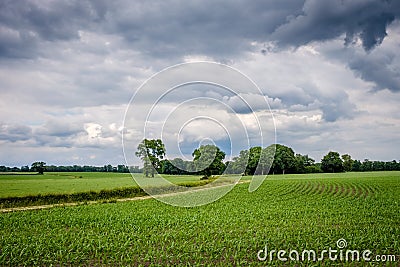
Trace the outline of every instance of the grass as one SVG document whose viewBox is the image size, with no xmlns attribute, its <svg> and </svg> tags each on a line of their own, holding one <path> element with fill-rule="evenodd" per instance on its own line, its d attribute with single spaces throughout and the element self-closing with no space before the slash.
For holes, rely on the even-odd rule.
<svg viewBox="0 0 400 267">
<path fill-rule="evenodd" d="M 398 266 L 400 258 L 400 215 L 398 211 L 400 199 L 400 172 L 377 172 L 376 173 L 300 175 L 270 176 L 256 192 L 248 193 L 248 184 L 237 185 L 232 191 L 220 200 L 205 206 L 190 208 L 182 208 L 166 205 L 152 199 L 129 202 L 54 208 L 53 209 L 0 214 L 0 265 L 74 265 L 91 266 L 106 265 L 155 266 L 178 265 L 235 266 L 279 266 L 283 265 L 296 266 L 344 266 L 346 262 L 325 260 L 321 262 L 284 262 L 277 260 L 261 262 L 257 258 L 257 252 L 267 245 L 270 250 L 312 249 L 319 251 L 330 248 L 336 249 L 336 241 L 341 238 L 346 239 L 348 249 L 370 249 L 374 254 L 393 254 L 397 257 L 395 262 L 386 262 L 385 266 Z M 366 262 L 351 262 L 350 266 L 364 266 Z"/>
<path fill-rule="evenodd" d="M 60 172 L 58 173 L 46 173 L 43 175 L 9 174 L 4 174 L 0 175 L 0 198 L 11 197 L 17 197 L 41 194 L 41 195 L 50 194 L 71 194 L 80 192 L 93 191 L 108 190 L 127 187 L 137 186 L 130 173 L 117 173 L 73 172 Z M 181 176 L 177 176 L 165 175 L 166 179 L 174 183 L 187 183 L 200 181 L 199 180 L 201 176 L 193 176 L 189 175 Z"/>
<path fill-rule="evenodd" d="M 4 173 L 0 175 L 0 198 L 11 197 L 15 197 L 52 194 L 70 194 L 82 192 L 92 191 L 109 190 L 128 187 L 137 186 L 130 173 L 75 172 L 55 172 L 53 173 L 46 173 L 42 175 L 19 173 L 14 174 Z M 398 176 L 400 172 L 373 172 L 357 173 L 338 173 L 332 174 L 328 173 L 318 174 L 303 174 L 273 175 L 268 176 L 268 180 L 295 179 L 307 179 L 340 178 L 375 177 L 393 175 Z M 168 175 L 162 175 L 168 180 L 175 184 L 197 182 L 201 176 L 185 175 L 178 176 Z M 250 180 L 252 176 L 245 176 L 241 180 Z M 228 178 L 234 175 L 229 175 Z"/>
<path fill-rule="evenodd" d="M 25 175 L 11 174 L 3 176 L 2 185 L 2 192 L 4 192 L 4 196 L 0 196 L 0 209 L 9 208 L 55 204 L 72 203 L 82 203 L 104 201 L 115 201 L 116 199 L 137 197 L 147 195 L 135 182 L 130 175 L 114 173 L 104 177 L 104 173 L 52 173 L 47 175 Z M 169 176 L 167 175 L 163 177 L 175 184 L 186 187 L 191 187 L 202 186 L 215 180 L 215 178 L 207 180 L 200 180 L 200 176 Z M 155 181 L 154 193 L 159 194 L 167 193 L 172 188 L 159 183 L 160 179 L 156 178 L 144 178 L 145 181 Z M 218 183 L 224 182 L 220 179 Z M 123 187 L 120 185 L 129 185 Z"/>
</svg>

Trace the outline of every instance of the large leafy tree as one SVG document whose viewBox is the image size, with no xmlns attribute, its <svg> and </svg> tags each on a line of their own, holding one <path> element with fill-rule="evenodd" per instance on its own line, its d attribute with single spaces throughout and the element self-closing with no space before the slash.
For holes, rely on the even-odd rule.
<svg viewBox="0 0 400 267">
<path fill-rule="evenodd" d="M 295 164 L 296 164 L 295 168 L 297 173 L 306 173 L 310 169 L 309 167 L 313 166 L 315 162 L 315 160 L 311 158 L 307 155 L 296 154 L 295 157 Z"/>
<path fill-rule="evenodd" d="M 275 150 L 274 161 L 272 165 L 272 169 L 273 173 L 280 173 L 285 174 L 285 172 L 293 170 L 295 167 L 295 158 L 294 151 L 289 147 L 283 145 L 277 144 L 275 146 Z"/>
<path fill-rule="evenodd" d="M 46 168 L 46 163 L 44 162 L 34 162 L 33 164 L 32 162 L 31 169 L 38 172 L 38 174 L 43 174 Z"/>
<path fill-rule="evenodd" d="M 233 166 L 231 167 L 232 173 L 243 173 L 246 175 L 247 175 L 246 171 L 248 163 L 249 157 L 249 150 L 241 150 L 238 157 L 234 157 L 232 162 L 229 164 Z"/>
<path fill-rule="evenodd" d="M 356 172 L 361 171 L 362 171 L 362 162 L 361 164 L 360 160 L 354 160 L 353 163 L 351 172 L 352 171 L 358 171 Z"/>
<path fill-rule="evenodd" d="M 262 149 L 260 146 L 255 146 L 257 147 L 251 147 L 249 150 L 249 156 L 248 163 L 247 165 L 245 174 L 247 175 L 250 174 L 258 174 L 262 172 L 258 169 L 257 169 L 259 162 Z"/>
<path fill-rule="evenodd" d="M 165 147 L 161 139 L 145 139 L 138 145 L 137 149 L 136 156 L 140 157 L 144 164 L 143 171 L 147 178 L 151 173 L 151 177 L 154 177 L 155 172 L 161 170 L 161 161 L 165 155 Z"/>
<path fill-rule="evenodd" d="M 351 156 L 347 154 L 343 154 L 345 155 L 342 155 L 343 165 L 343 170 L 347 172 L 352 170 L 353 165 L 354 161 L 351 157 Z"/>
<path fill-rule="evenodd" d="M 189 165 L 190 163 L 184 161 L 183 159 L 179 158 L 174 158 L 174 159 L 170 161 L 177 171 L 177 174 L 188 174 L 186 173 L 190 172 Z"/>
<path fill-rule="evenodd" d="M 257 174 L 263 174 L 261 175 L 267 174 L 272 166 L 274 158 L 276 148 L 277 147 L 273 144 L 261 150 L 261 154 L 260 155 L 258 168 L 256 171 Z"/>
<path fill-rule="evenodd" d="M 226 155 L 221 149 L 214 145 L 203 145 L 199 148 L 195 149 L 192 155 L 194 157 L 193 161 L 195 168 L 196 172 L 203 175 L 207 178 L 214 174 L 222 174 L 226 166 L 223 162 Z"/>
<path fill-rule="evenodd" d="M 341 158 L 340 159 L 340 154 L 337 152 L 331 151 L 326 155 L 325 155 L 321 161 L 321 167 L 324 172 L 343 172 L 344 168 L 343 167 L 343 162 Z"/>
<path fill-rule="evenodd" d="M 162 171 L 163 174 L 169 174 L 178 175 L 187 174 L 193 171 L 191 167 L 192 162 L 184 161 L 184 160 L 180 158 L 176 158 L 171 160 L 166 159 L 161 161 Z"/>
<path fill-rule="evenodd" d="M 373 165 L 372 161 L 371 161 L 368 159 L 364 159 L 363 163 L 362 164 L 362 171 L 373 171 Z"/>
</svg>

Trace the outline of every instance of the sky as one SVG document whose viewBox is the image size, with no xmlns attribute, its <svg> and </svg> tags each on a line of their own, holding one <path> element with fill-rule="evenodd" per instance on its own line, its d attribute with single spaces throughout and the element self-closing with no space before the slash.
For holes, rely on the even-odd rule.
<svg viewBox="0 0 400 267">
<path fill-rule="evenodd" d="M 119 0 L 115 1 L 7 0 L 0 3 L 0 165 L 13 166 L 29 165 L 35 161 L 45 161 L 49 165 L 97 165 L 125 163 L 122 141 L 124 135 L 127 156 L 132 164 L 140 162 L 133 154 L 136 145 L 143 137 L 143 126 L 150 125 L 147 134 L 159 139 L 160 132 L 151 132 L 153 124 L 164 125 L 162 136 L 166 138 L 167 158 L 181 156 L 190 160 L 192 151 L 202 143 L 213 142 L 223 148 L 230 158 L 249 145 L 257 145 L 257 139 L 252 139 L 259 129 L 253 125 L 255 114 L 270 135 L 276 129 L 276 142 L 292 147 L 296 153 L 307 154 L 318 161 L 331 150 L 362 160 L 400 160 L 400 109 L 400 0 L 329 0 L 214 1 L 139 1 Z M 259 87 L 259 94 L 245 84 L 234 92 L 208 84 L 190 84 L 165 96 L 156 106 L 156 112 L 146 119 L 147 112 L 166 89 L 152 90 L 144 86 L 152 76 L 173 65 L 200 61 L 215 62 L 244 74 Z M 139 91 L 142 97 L 135 99 Z M 250 108 L 244 106 L 244 99 Z"/>
</svg>

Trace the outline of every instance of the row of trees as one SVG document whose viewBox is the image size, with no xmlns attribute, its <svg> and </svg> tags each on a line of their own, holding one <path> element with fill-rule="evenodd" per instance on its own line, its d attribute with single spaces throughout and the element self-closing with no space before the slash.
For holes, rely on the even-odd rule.
<svg viewBox="0 0 400 267">
<path fill-rule="evenodd" d="M 0 166 L 0 172 L 26 172 L 35 171 L 42 175 L 44 171 L 51 172 L 116 172 L 120 173 L 137 172 L 135 173 L 143 172 L 147 177 L 150 176 L 154 177 L 155 173 L 178 175 L 189 174 L 200 174 L 207 177 L 224 173 L 251 175 L 255 174 L 302 173 L 334 172 L 353 171 L 381 171 L 400 170 L 400 163 L 394 160 L 389 162 L 364 160 L 365 161 L 353 160 L 349 154 L 340 155 L 338 152 L 331 151 L 321 159 L 321 163 L 315 163 L 315 160 L 307 155 L 296 154 L 292 148 L 279 144 L 271 145 L 265 148 L 258 146 L 245 150 L 240 151 L 239 155 L 230 161 L 224 162 L 225 154 L 221 149 L 214 145 L 204 145 L 194 150 L 192 154 L 194 160 L 190 161 L 185 161 L 180 158 L 176 158 L 171 160 L 165 159 L 166 149 L 161 139 L 145 139 L 138 145 L 136 154 L 143 162 L 143 169 L 136 166 L 116 165 L 118 166 L 106 165 L 101 167 L 93 166 L 81 166 L 77 165 L 69 166 L 57 166 L 53 165 L 47 166 L 45 162 L 34 162 L 31 166 L 13 167 Z"/>
<path fill-rule="evenodd" d="M 30 167 L 27 165 L 20 168 L 16 167 L 12 167 L 0 166 L 0 172 L 38 172 L 39 174 L 43 174 L 46 168 L 46 163 L 44 162 L 36 162 L 32 163 L 31 167 Z"/>
<path fill-rule="evenodd" d="M 128 173 L 130 172 L 135 173 L 139 173 L 143 170 L 137 166 L 131 166 L 129 167 L 125 165 L 121 165 L 113 166 L 109 164 L 102 166 L 90 166 L 84 165 L 85 166 L 76 165 L 66 166 L 62 166 L 48 165 L 47 167 L 45 162 L 34 162 L 30 167 L 27 165 L 20 167 L 12 167 L 0 166 L 0 172 L 37 172 L 42 175 L 44 171 L 49 172 L 105 172 Z"/>
<path fill-rule="evenodd" d="M 165 155 L 165 147 L 160 139 L 154 140 L 144 139 L 138 146 L 136 156 L 140 157 L 143 162 L 143 171 L 145 175 L 154 177 L 154 173 L 171 174 L 175 175 L 186 174 L 200 174 L 206 177 L 213 175 L 221 174 L 224 172 L 230 174 L 240 174 L 242 173 L 246 175 L 274 173 L 301 173 L 322 172 L 320 164 L 315 164 L 315 160 L 311 158 L 307 155 L 295 154 L 292 148 L 278 144 L 269 146 L 265 148 L 258 147 L 253 147 L 248 150 L 241 151 L 238 156 L 231 161 L 223 162 L 226 155 L 221 149 L 213 145 L 204 145 L 194 150 L 192 154 L 194 161 L 185 161 L 179 158 L 171 159 L 173 160 L 164 159 Z"/>
<path fill-rule="evenodd" d="M 249 149 L 240 151 L 239 155 L 231 160 L 224 163 L 225 153 L 216 146 L 212 145 L 204 145 L 194 150 L 192 154 L 194 161 L 185 161 L 179 158 L 171 159 L 173 160 L 164 159 L 166 151 L 164 145 L 160 139 L 154 140 L 144 139 L 138 147 L 136 155 L 140 157 L 144 163 L 143 171 L 145 175 L 154 177 L 154 173 L 171 174 L 175 175 L 186 174 L 201 174 L 207 177 L 221 173 L 251 175 L 255 174 L 302 173 L 334 172 L 353 171 L 367 171 L 400 170 L 400 162 L 392 161 L 388 162 L 363 160 L 365 161 L 353 160 L 349 154 L 340 155 L 338 152 L 331 151 L 321 159 L 321 163 L 315 163 L 315 160 L 307 155 L 296 154 L 292 148 L 279 144 L 271 145 L 265 148 L 257 146 Z"/>
</svg>

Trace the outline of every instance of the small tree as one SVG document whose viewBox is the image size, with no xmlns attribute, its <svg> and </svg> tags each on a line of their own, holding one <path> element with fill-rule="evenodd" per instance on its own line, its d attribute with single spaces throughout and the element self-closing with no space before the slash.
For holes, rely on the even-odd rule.
<svg viewBox="0 0 400 267">
<path fill-rule="evenodd" d="M 46 163 L 44 162 L 34 162 L 33 164 L 32 162 L 31 169 L 38 172 L 38 174 L 43 174 L 46 168 Z"/>
<path fill-rule="evenodd" d="M 327 155 L 325 155 L 321 161 L 321 167 L 324 172 L 343 172 L 343 162 L 341 158 L 340 159 L 340 154 L 337 152 L 330 151 Z"/>
<path fill-rule="evenodd" d="M 141 158 L 144 163 L 143 171 L 146 177 L 148 177 L 150 173 L 153 178 L 156 171 L 160 171 L 161 167 L 161 161 L 165 155 L 165 147 L 161 139 L 144 139 L 138 146 L 135 155 Z"/>
</svg>

